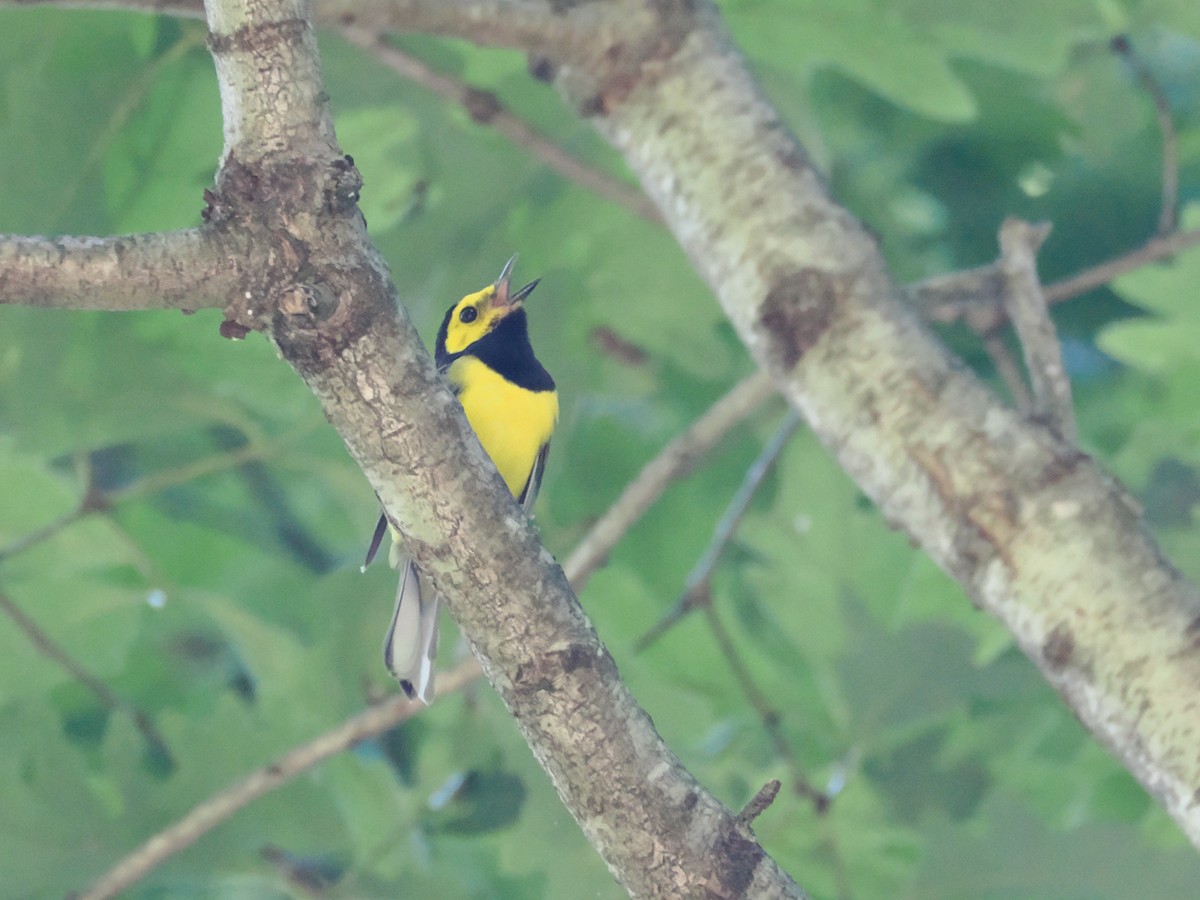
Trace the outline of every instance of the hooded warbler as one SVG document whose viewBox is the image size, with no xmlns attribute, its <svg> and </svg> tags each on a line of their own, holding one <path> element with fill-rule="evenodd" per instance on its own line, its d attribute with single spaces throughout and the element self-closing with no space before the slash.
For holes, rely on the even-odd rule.
<svg viewBox="0 0 1200 900">
<path fill-rule="evenodd" d="M 514 292 L 510 285 L 516 255 L 511 257 L 494 283 L 464 297 L 448 310 L 437 334 L 435 365 L 445 375 L 463 407 L 467 419 L 507 485 L 526 513 L 530 512 L 538 494 L 558 413 L 558 400 L 554 381 L 536 357 L 530 342 L 524 302 L 541 280 L 534 280 Z M 393 615 L 384 644 L 384 663 L 408 696 L 432 703 L 434 682 L 433 661 L 436 655 L 438 596 L 422 581 L 413 562 L 404 558 L 398 536 L 394 534 L 390 560 L 393 567 L 402 570 Z M 382 515 L 367 555 L 368 564 L 376 553 L 388 522 Z"/>
</svg>

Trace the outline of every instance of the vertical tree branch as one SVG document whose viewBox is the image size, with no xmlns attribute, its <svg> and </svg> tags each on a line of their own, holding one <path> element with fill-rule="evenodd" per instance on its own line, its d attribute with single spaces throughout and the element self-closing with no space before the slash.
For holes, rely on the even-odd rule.
<svg viewBox="0 0 1200 900">
<path fill-rule="evenodd" d="M 1063 361 L 1061 348 L 1037 274 L 1036 254 L 1049 231 L 1049 225 L 1036 226 L 1011 217 L 1003 223 L 1000 232 L 1002 264 L 1009 285 L 1006 294 L 1006 309 L 1020 340 L 1032 389 L 1033 413 L 1070 443 L 1076 443 L 1076 430 L 1070 384 Z"/>
</svg>

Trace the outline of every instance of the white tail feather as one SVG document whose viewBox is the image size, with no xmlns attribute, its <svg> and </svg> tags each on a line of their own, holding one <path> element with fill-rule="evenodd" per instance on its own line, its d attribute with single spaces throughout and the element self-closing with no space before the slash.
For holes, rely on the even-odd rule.
<svg viewBox="0 0 1200 900">
<path fill-rule="evenodd" d="M 433 664 L 437 650 L 438 599 L 431 590 L 423 589 L 415 565 L 405 561 L 397 592 L 396 605 L 384 644 L 384 663 L 410 697 L 415 696 L 427 705 L 432 702 L 434 690 L 434 671 Z"/>
</svg>

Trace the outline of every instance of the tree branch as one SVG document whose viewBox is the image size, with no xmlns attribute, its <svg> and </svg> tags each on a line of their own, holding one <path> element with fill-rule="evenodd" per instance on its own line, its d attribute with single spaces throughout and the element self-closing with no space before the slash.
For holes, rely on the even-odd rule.
<svg viewBox="0 0 1200 900">
<path fill-rule="evenodd" d="M 596 126 L 622 151 L 688 254 L 714 289 L 744 343 L 868 496 L 986 609 L 1004 621 L 1025 651 L 1094 734 L 1111 749 L 1199 845 L 1200 727 L 1193 710 L 1200 671 L 1192 641 L 1200 616 L 1200 594 L 1165 559 L 1141 526 L 1135 501 L 1090 459 L 1049 431 L 1006 408 L 920 325 L 889 276 L 872 235 L 831 199 L 822 178 L 748 75 L 713 5 L 698 1 L 692 21 L 673 20 L 659 44 L 671 49 L 643 65 L 633 83 L 605 69 L 565 68 L 558 82 L 571 102 L 596 110 Z"/>
<path fill-rule="evenodd" d="M 1157 233 L 1165 236 L 1175 231 L 1178 223 L 1177 209 L 1178 205 L 1179 165 L 1178 140 L 1169 100 L 1163 87 L 1142 58 L 1136 53 L 1128 36 L 1120 35 L 1111 41 L 1111 48 L 1124 58 L 1133 70 L 1141 86 L 1151 98 L 1162 141 L 1162 198 Z"/>
<path fill-rule="evenodd" d="M 376 26 L 410 15 L 408 26 L 542 51 L 569 63 L 557 71 L 560 89 L 623 153 L 686 251 L 714 288 L 743 341 L 864 491 L 987 609 L 1000 617 L 1088 727 L 1106 742 L 1199 844 L 1200 730 L 1194 715 L 1200 599 L 1143 533 L 1134 502 L 1085 455 L 997 402 L 906 310 L 868 231 L 832 201 L 819 174 L 749 77 L 712 4 L 553 4 L 480 2 L 472 4 L 426 1 L 372 8 Z M 275 266 L 274 292 L 235 311 L 242 326 L 266 329 L 314 391 L 459 622 L 577 820 L 628 889 L 637 893 L 715 890 L 777 896 L 797 892 L 736 821 L 686 775 L 616 679 L 614 666 L 504 490 L 404 318 L 393 313 L 394 293 L 354 214 L 353 171 L 338 158 L 326 120 L 302 5 L 231 3 L 210 22 L 227 116 L 227 153 L 220 180 L 218 221 L 268 223 L 286 233 L 297 264 Z M 654 846 L 614 839 L 630 821 Z M 284 167 L 285 140 L 299 148 Z M 322 7 L 351 13 L 347 0 Z"/>
<path fill-rule="evenodd" d="M 748 825 L 772 804 L 782 784 L 777 780 L 770 780 L 747 802 L 738 814 Z"/>
<path fill-rule="evenodd" d="M 78 900 L 106 900 L 119 894 L 143 878 L 166 859 L 191 845 L 215 826 L 263 795 L 279 787 L 300 773 L 370 738 L 398 725 L 423 709 L 422 705 L 399 694 L 364 711 L 247 775 L 195 806 L 185 816 L 158 833 L 112 867 L 80 894 Z M 453 693 L 479 675 L 479 667 L 473 659 L 439 675 L 439 691 Z"/>
<path fill-rule="evenodd" d="M 638 896 L 671 896 L 703 889 L 734 893 L 752 889 L 764 896 L 800 896 L 799 889 L 760 848 L 742 822 L 698 785 L 663 742 L 617 676 L 616 669 L 566 583 L 494 469 L 406 316 L 398 310 L 394 288 L 356 210 L 359 176 L 335 145 L 305 7 L 282 0 L 210 0 L 210 40 L 226 115 L 226 147 L 211 221 L 222 227 L 261 228 L 295 257 L 278 265 L 270 292 L 226 314 L 241 327 L 265 330 L 315 394 L 406 541 L 408 551 L 450 610 L 573 816 L 623 885 Z"/>
<path fill-rule="evenodd" d="M 731 636 L 717 615 L 710 592 L 705 588 L 701 599 L 696 602 L 696 608 L 703 609 L 709 629 L 736 682 L 751 708 L 755 711 L 776 753 L 790 771 L 793 791 L 798 796 L 812 803 L 813 811 L 823 815 L 828 809 L 832 798 L 813 785 L 781 727 L 780 713 L 754 679 L 736 647 Z"/>
<path fill-rule="evenodd" d="M 360 26 L 373 31 L 389 30 L 466 38 L 482 45 L 519 49 L 555 60 L 592 55 L 615 40 L 617 33 L 634 33 L 631 23 L 620 23 L 610 4 L 582 3 L 572 16 L 559 15 L 559 6 L 551 0 L 321 0 L 317 8 L 318 21 Z M 648 18 L 642 13 L 636 18 L 645 25 Z"/>
<path fill-rule="evenodd" d="M 1067 300 L 1110 282 L 1123 275 L 1150 264 L 1176 255 L 1184 250 L 1200 245 L 1200 228 L 1152 238 L 1141 247 L 1045 287 L 1047 303 L 1054 304 Z"/>
<path fill-rule="evenodd" d="M 800 423 L 799 417 L 791 410 L 748 469 L 741 484 L 714 529 L 714 535 L 704 552 L 687 576 L 681 596 L 635 644 L 635 652 L 642 652 L 699 605 L 711 605 L 710 585 L 714 570 L 727 549 L 759 488 L 772 469 Z"/>
<path fill-rule="evenodd" d="M 0 236 L 0 304 L 17 304 L 48 308 L 121 311 L 145 309 L 170 309 L 191 310 L 222 306 L 243 289 L 256 262 L 252 248 L 231 238 L 208 230 L 196 229 L 164 233 L 101 238 L 60 237 L 56 238 Z"/>
<path fill-rule="evenodd" d="M 98 900 L 116 895 L 134 884 L 171 856 L 186 848 L 240 809 L 326 759 L 398 725 L 426 708 L 397 695 L 325 732 L 198 804 L 188 814 L 154 835 L 102 875 L 81 897 Z M 595 569 L 595 550 L 602 539 L 611 540 L 617 529 L 626 533 L 672 481 L 681 477 L 724 436 L 771 394 L 769 382 L 758 372 L 737 385 L 647 465 L 637 480 L 642 485 L 636 506 L 623 494 L 611 511 L 593 526 L 563 570 L 577 593 Z M 477 660 L 473 658 L 438 676 L 438 696 L 453 694 L 484 674 Z M 593 552 L 578 552 L 589 546 Z"/>
<path fill-rule="evenodd" d="M 1014 354 L 1010 350 L 999 331 L 993 330 L 983 334 L 983 346 L 1001 380 L 1007 388 L 1016 408 L 1023 413 L 1031 415 L 1034 409 L 1033 398 L 1025 383 L 1023 374 Z"/>
<path fill-rule="evenodd" d="M 1003 311 L 1004 279 L 1000 260 L 982 267 L 935 276 L 908 287 L 906 292 L 910 302 L 929 320 L 946 323 L 962 321 L 975 331 L 982 334 L 1002 326 L 1007 319 Z M 1043 290 L 1047 303 L 1052 305 L 1076 298 L 1123 275 L 1200 245 L 1200 228 L 1153 237 L 1140 247 L 1045 286 Z"/>
<path fill-rule="evenodd" d="M 137 12 L 168 15 L 186 18 L 204 19 L 203 0 L 0 0 L 0 7 L 28 7 L 47 6 L 68 9 L 87 9 Z"/>
<path fill-rule="evenodd" d="M 1075 443 L 1077 438 L 1070 384 L 1063 361 L 1061 349 L 1037 273 L 1036 255 L 1049 231 L 1049 225 L 1036 226 L 1010 217 L 1001 225 L 1000 234 L 1002 262 L 1008 284 L 1005 307 L 1020 339 L 1033 396 L 1033 414 L 1051 427 L 1068 443 Z"/>
</svg>

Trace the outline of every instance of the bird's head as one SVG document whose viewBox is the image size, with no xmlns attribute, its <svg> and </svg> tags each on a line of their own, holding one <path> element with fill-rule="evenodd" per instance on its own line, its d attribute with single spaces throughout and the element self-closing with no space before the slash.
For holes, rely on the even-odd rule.
<svg viewBox="0 0 1200 900">
<path fill-rule="evenodd" d="M 448 311 L 439 334 L 439 351 L 452 355 L 460 353 L 495 330 L 504 319 L 521 309 L 524 301 L 538 284 L 540 279 L 534 280 L 514 292 L 511 288 L 511 273 L 517 257 L 515 255 L 508 260 L 496 281 L 479 291 L 465 296 Z"/>
</svg>

